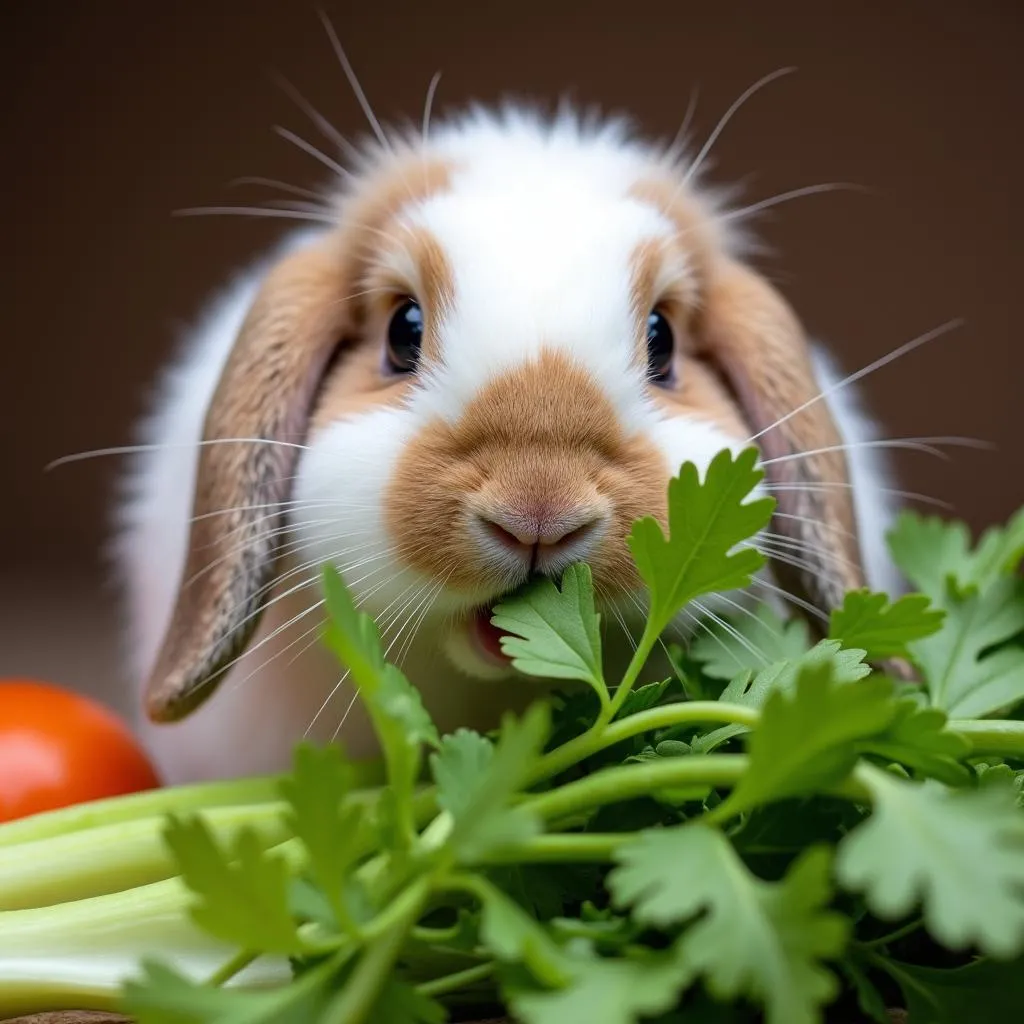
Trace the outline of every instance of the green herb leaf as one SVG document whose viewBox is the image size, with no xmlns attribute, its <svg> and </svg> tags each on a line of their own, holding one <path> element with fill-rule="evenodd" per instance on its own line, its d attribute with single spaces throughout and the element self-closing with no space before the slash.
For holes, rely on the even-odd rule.
<svg viewBox="0 0 1024 1024">
<path fill-rule="evenodd" d="M 927 930 L 950 950 L 961 950 L 973 944 L 991 956 L 1010 957 L 1024 950 L 1024 815 L 1017 807 L 1012 789 L 995 785 L 975 790 L 950 790 L 931 780 L 918 785 L 876 768 L 862 775 L 875 801 L 872 815 L 843 839 L 838 848 L 837 874 L 845 888 L 863 894 L 869 908 L 879 917 L 899 921 L 921 904 Z"/>
<path fill-rule="evenodd" d="M 279 856 L 265 852 L 255 834 L 245 828 L 238 833 L 230 852 L 223 850 L 200 817 L 171 817 L 165 831 L 165 839 L 173 853 L 183 881 L 199 900 L 190 910 L 194 921 L 210 935 L 245 949 L 268 953 L 297 954 L 305 951 L 289 906 L 289 868 Z"/>
<path fill-rule="evenodd" d="M 863 649 L 870 660 L 909 656 L 907 644 L 938 632 L 942 625 L 945 614 L 942 609 L 932 608 L 930 598 L 921 594 L 908 594 L 891 604 L 887 595 L 864 589 L 847 593 L 842 607 L 832 611 L 828 637 L 842 642 L 845 647 Z"/>
<path fill-rule="evenodd" d="M 563 574 L 561 589 L 550 579 L 538 580 L 519 593 L 496 606 L 491 621 L 496 628 L 506 633 L 501 642 L 504 653 L 511 658 L 514 667 L 526 674 L 545 678 L 578 680 L 591 686 L 605 704 L 608 699 L 608 690 L 603 677 L 600 632 L 600 615 L 595 612 L 591 570 L 585 563 L 568 566 Z"/>
<path fill-rule="evenodd" d="M 539 831 L 539 822 L 524 810 L 510 805 L 510 799 L 525 785 L 548 735 L 549 715 L 545 705 L 535 704 L 518 720 L 510 714 L 504 717 L 498 745 L 493 748 L 488 740 L 468 730 L 461 730 L 443 740 L 439 752 L 431 756 L 431 769 L 438 788 L 438 803 L 451 813 L 455 823 L 449 842 L 462 863 L 472 863 L 495 847 L 526 840 Z"/>
<path fill-rule="evenodd" d="M 949 591 L 940 602 L 947 612 L 947 619 L 940 633 L 911 645 L 912 654 L 922 669 L 931 703 L 947 712 L 950 718 L 982 717 L 1024 701 L 1024 649 L 1015 646 L 989 650 L 1024 630 L 1024 581 L 1004 577 L 981 591 L 962 596 Z"/>
<path fill-rule="evenodd" d="M 570 1022 L 586 1022 L 590 1024 L 635 1024 L 641 1019 L 666 1012 L 674 1007 L 690 979 L 688 971 L 674 958 L 665 955 L 648 957 L 642 960 L 610 959 L 595 957 L 570 960 L 571 982 L 563 988 L 551 992 L 511 991 L 509 1000 L 516 1019 L 526 1024 L 566 1024 Z"/>
<path fill-rule="evenodd" d="M 870 674 L 870 667 L 863 663 L 864 651 L 841 649 L 839 642 L 826 640 L 820 642 L 794 660 L 776 662 L 752 676 L 749 670 L 734 678 L 719 696 L 721 701 L 758 709 L 763 708 L 769 697 L 776 692 L 790 693 L 794 689 L 797 679 L 802 672 L 821 667 L 830 668 L 837 683 L 855 682 Z M 692 746 L 695 753 L 709 753 L 726 741 L 749 731 L 747 726 L 737 724 L 720 727 L 694 739 Z"/>
<path fill-rule="evenodd" d="M 897 983 L 902 991 L 908 1015 L 909 1024 L 1005 1024 L 1019 1017 L 1024 1001 L 1024 958 L 1003 962 L 980 959 L 961 967 L 950 969 L 939 969 L 913 965 L 873 955 L 871 961 L 886 971 Z"/>
<path fill-rule="evenodd" d="M 912 768 L 952 785 L 965 784 L 969 778 L 969 771 L 959 762 L 971 753 L 971 745 L 965 738 L 946 729 L 947 717 L 939 708 L 923 707 L 913 698 L 905 698 L 897 702 L 895 716 L 891 724 L 881 733 L 862 744 L 862 749 Z"/>
<path fill-rule="evenodd" d="M 811 646 L 808 624 L 802 619 L 785 620 L 766 602 L 761 602 L 749 616 L 737 616 L 729 620 L 729 629 L 716 625 L 708 625 L 708 631 L 695 638 L 689 649 L 690 657 L 701 664 L 704 673 L 712 678 L 733 680 L 747 669 L 757 672 L 775 663 L 802 657 Z"/>
<path fill-rule="evenodd" d="M 963 522 L 947 522 L 935 517 L 923 517 L 908 511 L 901 513 L 889 538 L 890 550 L 900 569 L 923 593 L 936 600 L 945 597 L 951 576 L 961 589 L 985 589 L 1001 578 L 1013 574 L 1024 557 L 1024 507 L 1013 516 L 1005 527 L 992 527 L 983 534 L 976 548 L 972 551 L 970 533 Z"/>
<path fill-rule="evenodd" d="M 141 976 L 126 981 L 121 1009 L 136 1024 L 304 1024 L 318 1019 L 327 1002 L 330 982 L 337 969 L 334 962 L 327 961 L 310 970 L 290 984 L 262 991 L 220 988 L 195 982 L 166 965 L 150 960 L 142 962 Z"/>
<path fill-rule="evenodd" d="M 350 913 L 345 901 L 346 871 L 363 851 L 371 827 L 366 808 L 343 804 L 354 783 L 354 772 L 337 746 L 319 748 L 302 742 L 295 750 L 292 774 L 281 779 L 280 790 L 290 809 L 287 816 L 290 827 L 306 848 L 309 858 L 309 873 L 328 901 L 339 924 L 350 923 Z"/>
<path fill-rule="evenodd" d="M 829 882 L 830 857 L 826 848 L 814 847 L 802 854 L 782 882 L 765 882 L 752 875 L 721 832 L 700 824 L 646 832 L 616 852 L 617 866 L 607 878 L 616 906 L 632 906 L 635 920 L 660 928 L 684 922 L 706 911 L 684 934 L 678 951 L 682 962 L 703 977 L 710 993 L 725 1002 L 746 996 L 766 1006 L 768 1024 L 818 1024 L 817 1007 L 826 1004 L 837 992 L 837 980 L 821 961 L 839 956 L 847 941 L 848 923 L 841 915 L 825 909 L 831 897 Z"/>
<path fill-rule="evenodd" d="M 862 680 L 855 686 L 837 681 L 831 662 L 802 668 L 792 693 L 776 689 L 765 703 L 757 729 L 749 737 L 750 766 L 720 810 L 724 814 L 746 810 L 766 802 L 827 789 L 845 779 L 857 761 L 858 742 L 882 732 L 894 721 L 897 709 L 890 680 L 877 675 Z"/>
<path fill-rule="evenodd" d="M 380 1022 L 380 1024 L 444 1024 L 448 1019 L 448 1014 L 442 1004 L 418 991 L 412 986 L 392 977 L 386 983 L 374 1006 L 369 1022 Z"/>
<path fill-rule="evenodd" d="M 725 449 L 711 461 L 702 484 L 695 464 L 685 462 L 678 476 L 670 480 L 668 503 L 668 538 L 652 516 L 636 521 L 628 540 L 638 570 L 650 593 L 648 629 L 659 635 L 686 604 L 702 594 L 727 591 L 747 586 L 751 578 L 765 563 L 765 557 L 751 547 L 733 550 L 767 526 L 775 506 L 774 498 L 745 501 L 764 475 L 754 468 L 759 453 L 750 447 L 735 457 Z"/>
</svg>

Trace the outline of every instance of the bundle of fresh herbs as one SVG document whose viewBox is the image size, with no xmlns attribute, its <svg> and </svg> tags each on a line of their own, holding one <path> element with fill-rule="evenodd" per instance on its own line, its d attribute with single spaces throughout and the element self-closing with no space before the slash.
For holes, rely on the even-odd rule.
<svg viewBox="0 0 1024 1024">
<path fill-rule="evenodd" d="M 384 777 L 347 762 L 339 748 L 299 747 L 287 778 L 173 789 L 40 816 L 0 828 L 0 1014 L 76 1006 L 120 1008 L 142 1024 L 428 1024 L 506 1014 L 525 1024 L 766 1021 L 772 1024 L 887 1019 L 887 1008 L 905 1008 L 911 1024 L 1006 1024 L 1024 1007 L 1024 722 L 1014 714 L 1024 701 L 1024 512 L 972 545 L 964 526 L 905 513 L 891 536 L 892 555 L 919 592 L 892 602 L 885 594 L 851 592 L 816 644 L 801 621 L 785 622 L 767 607 L 714 623 L 685 650 L 670 646 L 674 678 L 635 685 L 670 622 L 695 599 L 748 586 L 763 559 L 747 542 L 771 519 L 773 502 L 750 497 L 760 475 L 753 450 L 716 458 L 703 479 L 687 464 L 669 488 L 668 536 L 652 518 L 637 522 L 628 543 L 650 596 L 646 628 L 623 678 L 606 679 L 590 572 L 574 565 L 559 582 L 536 582 L 495 609 L 506 651 L 522 673 L 572 684 L 487 737 L 465 729 L 440 737 L 411 684 L 384 658 L 378 632 L 331 570 L 324 577 L 330 622 L 324 639 L 351 670 L 382 744 Z M 895 657 L 912 663 L 921 682 L 898 681 L 879 667 Z"/>
</svg>

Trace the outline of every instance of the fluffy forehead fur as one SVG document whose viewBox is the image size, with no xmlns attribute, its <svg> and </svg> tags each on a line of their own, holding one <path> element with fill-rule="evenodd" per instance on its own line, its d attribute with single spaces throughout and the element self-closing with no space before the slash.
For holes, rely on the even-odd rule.
<svg viewBox="0 0 1024 1024">
<path fill-rule="evenodd" d="M 636 586 L 623 540 L 633 519 L 646 513 L 663 514 L 666 478 L 687 458 L 702 467 L 723 447 L 737 448 L 749 432 L 724 386 L 700 361 L 687 359 L 686 338 L 713 252 L 728 252 L 735 240 L 724 229 L 714 197 L 701 195 L 672 156 L 631 140 L 619 122 L 593 122 L 566 113 L 551 122 L 511 109 L 495 114 L 478 111 L 434 128 L 428 141 L 406 139 L 371 150 L 354 183 L 337 201 L 342 230 L 363 231 L 359 265 L 348 282 L 361 305 L 355 339 L 326 383 L 312 423 L 315 442 L 301 460 L 297 483 L 299 508 L 337 501 L 350 528 L 342 543 L 329 516 L 298 523 L 310 558 L 330 556 L 374 608 L 387 610 L 420 591 L 424 609 L 457 612 L 522 582 L 522 573 L 473 530 L 472 516 L 484 506 L 541 506 L 571 517 L 575 508 L 601 507 L 602 527 L 587 551 L 599 582 L 629 590 Z M 390 377 L 382 361 L 387 322 L 396 302 L 409 295 L 421 303 L 426 321 L 422 360 L 416 377 Z M 672 382 L 661 389 L 648 383 L 645 323 L 655 305 L 670 317 L 680 345 Z"/>
</svg>

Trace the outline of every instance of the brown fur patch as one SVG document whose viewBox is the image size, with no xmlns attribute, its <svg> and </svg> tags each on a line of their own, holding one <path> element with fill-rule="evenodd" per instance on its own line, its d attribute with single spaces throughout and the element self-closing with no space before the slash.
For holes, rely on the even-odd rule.
<svg viewBox="0 0 1024 1024">
<path fill-rule="evenodd" d="M 370 397 L 398 397 L 404 385 L 373 375 L 370 348 L 355 345 L 371 321 L 372 295 L 361 294 L 361 285 L 391 223 L 405 204 L 423 199 L 446 186 L 450 170 L 444 163 L 396 157 L 360 183 L 341 201 L 339 228 L 308 248 L 287 257 L 268 273 L 246 318 L 218 384 L 204 426 L 203 439 L 262 438 L 270 442 L 303 443 L 311 425 L 333 418 L 338 405 L 326 409 L 319 391 L 323 372 L 338 344 L 348 347 L 355 371 L 336 401 L 355 410 Z M 201 450 L 186 565 L 172 619 L 146 690 L 146 711 L 154 722 L 183 718 L 213 693 L 216 680 L 244 647 L 258 625 L 274 575 L 278 533 L 284 515 L 268 516 L 261 509 L 289 498 L 299 449 L 283 444 L 254 442 L 203 446 Z M 445 282 L 434 258 L 430 277 L 439 297 Z M 336 392 L 343 375 L 332 375 L 332 386 Z"/>
<path fill-rule="evenodd" d="M 386 501 L 387 524 L 404 562 L 423 573 L 448 580 L 448 587 L 484 602 L 503 588 L 504 582 L 481 555 L 469 530 L 475 511 L 496 502 L 510 505 L 542 504 L 555 515 L 569 515 L 574 508 L 602 506 L 611 522 L 590 562 L 597 587 L 633 587 L 637 581 L 624 539 L 636 517 L 651 513 L 664 522 L 668 471 L 661 454 L 644 438 L 625 435 L 609 401 L 587 372 L 565 357 L 547 350 L 537 360 L 497 377 L 476 396 L 455 425 L 437 421 L 421 432 L 400 459 Z"/>
</svg>

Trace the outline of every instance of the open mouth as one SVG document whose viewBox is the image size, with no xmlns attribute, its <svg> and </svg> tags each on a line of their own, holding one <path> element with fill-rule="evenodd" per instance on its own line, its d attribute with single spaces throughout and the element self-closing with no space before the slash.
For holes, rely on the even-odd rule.
<svg viewBox="0 0 1024 1024">
<path fill-rule="evenodd" d="M 508 668 L 512 662 L 503 652 L 501 646 L 501 638 L 504 634 L 492 624 L 493 606 L 488 606 L 479 609 L 474 613 L 470 622 L 470 633 L 478 652 L 484 659 L 497 667 Z"/>
</svg>

